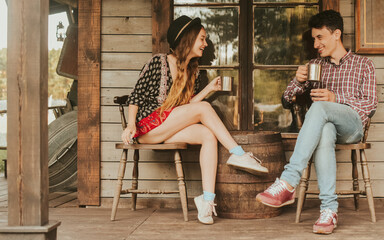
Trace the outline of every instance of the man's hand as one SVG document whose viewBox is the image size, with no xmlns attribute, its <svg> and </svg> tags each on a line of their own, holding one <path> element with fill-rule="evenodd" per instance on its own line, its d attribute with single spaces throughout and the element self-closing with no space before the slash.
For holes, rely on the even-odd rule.
<svg viewBox="0 0 384 240">
<path fill-rule="evenodd" d="M 334 93 L 333 92 L 328 90 L 329 89 L 312 89 L 310 95 L 312 99 L 314 102 L 319 101 L 325 101 L 334 102 L 336 101 L 336 97 Z"/>
<path fill-rule="evenodd" d="M 296 80 L 300 82 L 301 83 L 305 83 L 303 82 L 307 81 L 308 77 L 308 63 L 305 65 L 303 65 L 299 66 L 296 72 Z"/>
</svg>

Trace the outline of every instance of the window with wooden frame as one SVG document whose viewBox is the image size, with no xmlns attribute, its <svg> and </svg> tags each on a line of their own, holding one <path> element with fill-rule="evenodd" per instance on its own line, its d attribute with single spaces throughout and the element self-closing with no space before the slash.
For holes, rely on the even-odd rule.
<svg viewBox="0 0 384 240">
<path fill-rule="evenodd" d="M 218 92 L 210 97 L 212 104 L 229 130 L 271 130 L 285 132 L 294 131 L 290 110 L 283 109 L 281 102 L 281 96 L 289 81 L 293 79 L 297 66 L 305 63 L 314 56 L 310 32 L 307 25 L 309 18 L 321 9 L 338 9 L 338 0 L 216 0 L 175 0 L 170 5 L 171 9 L 169 12 L 176 18 L 182 15 L 186 15 L 192 18 L 199 17 L 206 29 L 208 36 L 208 45 L 200 62 L 200 67 L 203 83 L 212 80 L 216 75 L 233 77 L 232 92 Z"/>
</svg>

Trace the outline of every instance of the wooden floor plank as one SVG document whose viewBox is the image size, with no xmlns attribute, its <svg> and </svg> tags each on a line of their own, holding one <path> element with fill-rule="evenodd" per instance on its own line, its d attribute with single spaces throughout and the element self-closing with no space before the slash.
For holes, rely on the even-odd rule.
<svg viewBox="0 0 384 240">
<path fill-rule="evenodd" d="M 77 198 L 74 199 L 59 206 L 57 207 L 64 208 L 75 208 L 79 207 L 79 202 Z"/>
<path fill-rule="evenodd" d="M 54 192 L 49 194 L 49 201 L 62 197 L 69 194 L 73 193 L 73 191 L 69 192 Z"/>
<path fill-rule="evenodd" d="M 74 200 L 77 199 L 77 192 L 72 192 L 74 193 L 65 194 L 59 197 L 49 201 L 49 207 L 51 208 L 58 207 L 64 204 Z"/>
<path fill-rule="evenodd" d="M 181 239 L 185 240 L 194 239 L 237 239 L 241 240 L 262 239 L 282 239 L 295 240 L 318 239 L 346 239 L 350 240 L 371 239 L 381 239 L 384 234 L 384 199 L 375 199 L 377 222 L 371 223 L 366 199 L 362 198 L 360 202 L 361 209 L 354 212 L 353 199 L 341 199 L 339 211 L 339 225 L 332 235 L 326 236 L 320 236 L 312 233 L 312 226 L 319 215 L 319 201 L 307 199 L 302 215 L 302 221 L 298 224 L 294 224 L 295 212 L 295 206 L 285 207 L 281 215 L 273 218 L 265 219 L 227 219 L 215 217 L 215 224 L 209 226 L 200 224 L 197 220 L 196 210 L 189 211 L 189 222 L 184 222 L 181 209 L 165 209 L 141 208 L 135 211 L 125 208 L 119 208 L 116 217 L 116 221 L 109 221 L 111 208 L 100 208 L 96 207 L 84 208 L 73 207 L 65 208 L 50 208 L 50 219 L 62 221 L 58 231 L 58 239 L 74 240 L 83 239 L 101 240 L 128 239 L 146 239 L 166 240 Z M 0 207 L 0 224 L 6 223 L 7 213 Z"/>
<path fill-rule="evenodd" d="M 192 208 L 188 213 L 190 222 L 184 222 L 181 209 L 174 209 L 140 208 L 136 211 L 120 207 L 117 212 L 116 221 L 110 221 L 111 209 L 98 207 L 78 208 L 77 192 L 65 192 L 50 193 L 50 220 L 60 220 L 61 224 L 58 229 L 57 239 L 75 240 L 82 239 L 102 240 L 127 239 L 142 239 L 171 240 L 176 239 L 191 240 L 199 239 L 226 240 L 237 239 L 241 240 L 266 239 L 302 240 L 311 239 L 323 239 L 332 240 L 340 239 L 357 240 L 364 239 L 371 240 L 382 239 L 384 235 L 384 199 L 375 199 L 375 203 L 377 222 L 373 224 L 370 220 L 370 215 L 366 198 L 360 198 L 360 210 L 355 212 L 353 199 L 349 198 L 339 199 L 339 225 L 332 235 L 320 236 L 312 233 L 312 226 L 319 215 L 319 199 L 308 199 L 306 200 L 299 225 L 294 223 L 296 209 L 294 205 L 284 208 L 281 215 L 270 219 L 227 219 L 215 217 L 215 224 L 209 226 L 198 223 L 197 212 L 192 204 Z M 7 201 L 5 196 L 0 196 L 0 225 L 7 225 Z"/>
</svg>

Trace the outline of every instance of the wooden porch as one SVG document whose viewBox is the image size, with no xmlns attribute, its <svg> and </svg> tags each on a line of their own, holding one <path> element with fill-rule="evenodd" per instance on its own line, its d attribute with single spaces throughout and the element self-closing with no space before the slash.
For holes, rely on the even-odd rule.
<svg viewBox="0 0 384 240">
<path fill-rule="evenodd" d="M 189 222 L 184 222 L 181 209 L 159 208 L 139 208 L 136 212 L 126 208 L 118 208 L 117 220 L 113 222 L 109 220 L 111 209 L 98 207 L 78 208 L 77 193 L 69 191 L 49 194 L 49 208 L 50 219 L 62 221 L 57 233 L 58 239 L 67 240 L 99 240 L 138 239 L 142 240 L 153 239 L 159 240 L 164 239 L 168 240 L 173 239 L 277 239 L 320 239 L 324 238 L 331 239 L 381 239 L 384 234 L 384 199 L 379 198 L 375 200 L 377 223 L 371 223 L 366 199 L 361 199 L 360 210 L 354 211 L 353 199 L 340 199 L 339 226 L 332 235 L 326 236 L 312 234 L 312 225 L 319 215 L 319 200 L 307 199 L 301 219 L 301 223 L 294 224 L 296 205 L 285 208 L 280 216 L 268 219 L 252 219 L 248 220 L 215 218 L 215 224 L 210 226 L 200 224 L 197 220 L 197 212 L 190 200 Z M 7 223 L 7 186 L 5 177 L 0 176 L 0 223 Z"/>
</svg>

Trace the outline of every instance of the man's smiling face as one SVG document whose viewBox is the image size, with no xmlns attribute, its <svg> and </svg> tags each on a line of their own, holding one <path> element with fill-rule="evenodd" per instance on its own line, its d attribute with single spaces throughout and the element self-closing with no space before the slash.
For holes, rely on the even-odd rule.
<svg viewBox="0 0 384 240">
<path fill-rule="evenodd" d="M 340 32 L 339 28 L 332 32 L 327 28 L 325 26 L 320 29 L 314 28 L 312 28 L 312 37 L 314 40 L 314 48 L 317 49 L 317 50 L 321 57 L 326 57 L 330 56 L 331 57 L 336 50 L 337 46 L 337 41 L 340 37 L 341 30 Z"/>
</svg>

